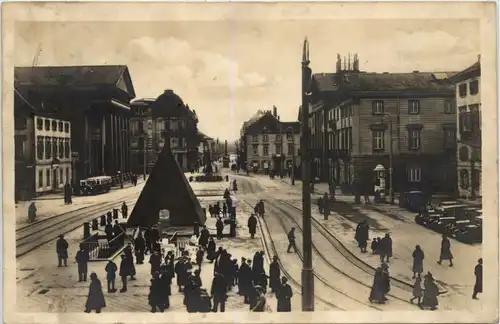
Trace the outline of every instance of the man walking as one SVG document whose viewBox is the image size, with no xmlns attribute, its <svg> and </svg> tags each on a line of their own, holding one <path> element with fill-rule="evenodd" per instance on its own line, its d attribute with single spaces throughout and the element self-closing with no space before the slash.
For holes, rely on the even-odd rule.
<svg viewBox="0 0 500 324">
<path fill-rule="evenodd" d="M 58 240 L 56 244 L 56 251 L 58 258 L 58 267 L 62 267 L 62 261 L 64 262 L 64 266 L 67 267 L 68 249 L 68 244 L 66 240 L 64 239 L 64 235 L 60 235 Z"/>
<path fill-rule="evenodd" d="M 295 227 L 292 227 L 288 235 L 289 244 L 287 249 L 287 253 L 291 253 L 290 249 L 293 247 L 294 251 L 294 252 L 298 252 L 297 251 L 295 240 Z"/>
<path fill-rule="evenodd" d="M 89 257 L 88 252 L 82 247 L 84 246 L 80 246 L 80 250 L 77 253 L 75 258 L 78 265 L 78 270 L 79 282 L 86 281 L 87 279 L 87 273 Z"/>
</svg>

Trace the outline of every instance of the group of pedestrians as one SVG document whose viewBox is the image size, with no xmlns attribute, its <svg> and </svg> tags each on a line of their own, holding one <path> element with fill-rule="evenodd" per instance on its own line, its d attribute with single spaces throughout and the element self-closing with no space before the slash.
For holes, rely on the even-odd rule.
<svg viewBox="0 0 500 324">
<path fill-rule="evenodd" d="M 417 301 L 419 307 L 423 309 L 428 308 L 432 310 L 436 310 L 439 303 L 437 298 L 441 293 L 430 270 L 423 277 L 423 284 L 424 288 L 422 288 L 422 274 L 424 271 L 424 267 L 423 263 L 425 255 L 420 245 L 416 245 L 412 254 L 413 262 L 412 269 L 414 281 L 411 302 Z M 377 302 L 383 305 L 387 299 L 386 296 L 390 289 L 389 261 L 392 256 L 392 239 L 388 233 L 381 239 L 378 237 L 373 239 L 371 246 L 372 253 L 380 255 L 381 266 L 376 268 L 369 300 L 372 302 Z M 369 239 L 369 227 L 366 221 L 364 220 L 358 223 L 355 233 L 355 238 L 362 253 L 366 253 L 367 243 Z M 444 260 L 449 261 L 449 266 L 453 267 L 453 255 L 451 251 L 451 243 L 446 235 L 442 235 L 440 254 L 439 260 L 437 262 L 440 266 Z M 476 280 L 473 290 L 472 298 L 477 300 L 477 294 L 482 292 L 482 257 L 475 268 L 474 273 Z"/>
</svg>

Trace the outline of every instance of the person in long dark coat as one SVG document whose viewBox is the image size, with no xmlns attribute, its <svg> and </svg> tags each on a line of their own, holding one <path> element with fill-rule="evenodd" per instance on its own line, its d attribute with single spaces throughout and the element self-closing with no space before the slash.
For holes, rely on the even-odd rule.
<svg viewBox="0 0 500 324">
<path fill-rule="evenodd" d="M 380 257 L 381 262 L 389 262 L 390 257 L 392 257 L 392 240 L 389 234 L 387 233 L 383 239 L 381 240 L 379 245 Z"/>
<path fill-rule="evenodd" d="M 260 200 L 259 205 L 259 212 L 261 217 L 264 217 L 265 215 L 265 208 L 264 201 L 262 200 Z"/>
<path fill-rule="evenodd" d="M 176 275 L 177 281 L 178 290 L 179 292 L 183 292 L 184 287 L 186 283 L 186 279 L 185 268 L 184 264 L 185 260 L 186 259 L 182 258 L 175 264 L 174 269 Z"/>
<path fill-rule="evenodd" d="M 75 259 L 78 265 L 78 268 L 79 282 L 86 281 L 87 279 L 88 264 L 89 258 L 88 252 L 81 246 L 75 257 Z"/>
<path fill-rule="evenodd" d="M 100 313 L 102 308 L 106 307 L 104 296 L 101 283 L 96 274 L 92 273 L 90 277 L 91 282 L 89 287 L 89 291 L 86 303 L 85 310 L 86 313 L 90 313 L 93 309 L 96 313 Z"/>
<path fill-rule="evenodd" d="M 147 255 L 149 251 L 150 252 L 152 251 L 151 240 L 151 229 L 149 228 L 147 228 L 144 233 L 145 245 L 145 249 L 144 254 Z"/>
<path fill-rule="evenodd" d="M 130 280 L 136 280 L 135 276 L 136 274 L 132 250 L 132 247 L 130 242 L 124 250 L 125 256 L 126 254 L 126 259 L 127 265 L 129 269 Z"/>
<path fill-rule="evenodd" d="M 269 268 L 270 285 L 271 291 L 272 293 L 276 293 L 280 287 L 280 283 L 281 271 L 278 261 L 278 257 L 274 256 Z"/>
<path fill-rule="evenodd" d="M 139 264 L 143 264 L 144 259 L 145 255 L 146 243 L 141 233 L 139 232 L 135 240 L 134 241 L 135 245 L 134 247 L 136 258 L 136 263 Z"/>
<path fill-rule="evenodd" d="M 424 253 L 420 246 L 416 245 L 415 249 L 412 255 L 413 259 L 413 269 L 412 267 L 413 274 L 413 278 L 415 278 L 417 274 L 420 275 L 423 271 L 423 267 Z"/>
<path fill-rule="evenodd" d="M 244 280 L 243 275 L 244 277 L 245 273 L 247 267 L 246 258 L 242 257 L 240 267 L 239 266 L 237 277 L 238 275 L 238 284 L 237 282 L 238 288 L 238 295 L 243 296 L 244 294 L 244 287 L 243 289 Z"/>
<path fill-rule="evenodd" d="M 245 304 L 249 304 L 253 288 L 252 271 L 251 265 L 252 261 L 248 259 L 245 266 L 242 265 L 240 269 L 240 274 L 239 281 L 241 284 L 241 288 L 243 289 L 242 293 L 244 297 L 244 302 Z"/>
<path fill-rule="evenodd" d="M 324 219 L 327 220 L 329 215 L 330 215 L 330 210 L 331 206 L 330 205 L 330 201 L 327 193 L 325 191 L 323 198 L 323 211 Z"/>
<path fill-rule="evenodd" d="M 170 308 L 171 285 L 172 281 L 172 273 L 170 273 L 170 270 L 167 264 L 161 273 L 161 278 L 160 276 L 161 286 L 161 292 L 162 290 L 161 296 L 163 308 L 166 309 Z M 171 260 L 168 261 L 171 262 Z"/>
<path fill-rule="evenodd" d="M 368 236 L 369 232 L 368 224 L 363 220 L 357 225 L 355 235 L 355 239 L 358 243 L 358 245 L 362 253 L 366 253 L 367 243 L 367 242 L 369 238 Z"/>
<path fill-rule="evenodd" d="M 475 279 L 476 277 L 472 298 L 474 299 L 478 299 L 477 296 L 478 293 L 482 293 L 483 277 L 483 273 L 482 268 L 483 260 L 481 257 L 478 261 L 478 263 L 475 267 L 474 271 Z"/>
<path fill-rule="evenodd" d="M 110 259 L 107 264 L 105 268 L 106 273 L 107 273 L 106 277 L 107 281 L 107 291 L 108 293 L 112 293 L 116 292 L 115 286 L 116 274 L 116 273 L 118 269 L 116 264 Z"/>
<path fill-rule="evenodd" d="M 293 292 L 290 286 L 287 282 L 289 280 L 285 277 L 282 277 L 281 285 L 278 290 L 276 294 L 277 302 L 277 311 L 280 312 L 291 312 L 291 299 L 293 296 Z"/>
<path fill-rule="evenodd" d="M 318 209 L 318 211 L 321 215 L 323 212 L 323 210 L 324 202 L 322 197 L 319 197 L 317 201 Z"/>
<path fill-rule="evenodd" d="M 200 245 L 205 249 L 207 249 L 208 241 L 209 243 L 210 234 L 208 230 L 205 225 L 204 225 L 201 230 L 198 242 L 199 242 L 199 246 Z"/>
<path fill-rule="evenodd" d="M 251 214 L 248 220 L 248 224 L 247 224 L 249 231 L 249 233 L 252 239 L 254 238 L 256 232 L 257 222 L 257 218 L 253 215 L 255 214 Z"/>
<path fill-rule="evenodd" d="M 157 273 L 159 273 L 161 264 L 161 256 L 159 253 L 159 251 L 154 251 L 154 252 L 150 257 L 149 264 L 150 262 L 151 268 L 151 276 L 153 276 Z"/>
<path fill-rule="evenodd" d="M 64 238 L 64 235 L 60 235 L 59 238 L 56 243 L 56 251 L 58 258 L 58 267 L 61 267 L 63 262 L 65 267 L 67 267 L 68 252 L 68 248 L 69 246 L 67 242 Z"/>
<path fill-rule="evenodd" d="M 196 263 L 198 266 L 201 271 L 202 262 L 204 257 L 204 251 L 201 245 L 197 250 L 196 253 Z"/>
<path fill-rule="evenodd" d="M 259 284 L 258 283 L 258 280 L 261 272 L 259 260 L 260 255 L 259 252 L 255 252 L 252 262 L 252 280 L 255 285 Z"/>
<path fill-rule="evenodd" d="M 70 182 L 66 182 L 65 186 L 64 187 L 64 200 L 65 204 L 72 204 L 72 189 L 70 184 L 68 183 Z"/>
<path fill-rule="evenodd" d="M 223 203 L 222 212 L 223 217 L 227 217 L 227 208 L 228 210 L 226 203 Z"/>
<path fill-rule="evenodd" d="M 28 210 L 28 221 L 31 222 L 35 221 L 36 217 L 37 208 L 36 207 L 35 202 L 32 202 L 29 207 Z"/>
<path fill-rule="evenodd" d="M 163 313 L 164 311 L 164 307 L 162 295 L 163 294 L 162 289 L 162 284 L 159 278 L 159 277 L 158 273 L 155 273 L 153 279 L 150 280 L 151 284 L 150 287 L 150 291 L 148 296 L 148 300 L 149 304 L 151 307 L 151 312 L 156 314 L 157 308 Z"/>
<path fill-rule="evenodd" d="M 121 261 L 119 270 L 119 274 L 121 278 L 122 283 L 122 287 L 120 291 L 122 293 L 127 291 L 127 278 L 129 274 L 130 269 L 128 265 L 129 261 L 127 260 L 127 256 L 124 254 L 122 254 L 121 257 L 122 260 Z"/>
<path fill-rule="evenodd" d="M 219 272 L 221 261 L 225 252 L 225 250 L 221 247 L 219 247 L 217 252 L 216 255 L 214 267 L 214 274 L 215 276 L 215 272 Z"/>
<path fill-rule="evenodd" d="M 114 236 L 113 233 L 113 227 L 112 223 L 107 223 L 104 230 L 106 235 L 106 240 L 107 238 L 108 243 L 112 241 Z"/>
<path fill-rule="evenodd" d="M 221 273 L 216 272 L 212 282 L 211 290 L 211 294 L 213 298 L 213 307 L 212 312 L 217 312 L 220 304 L 220 312 L 225 312 L 225 303 L 227 299 L 226 285 L 226 281 L 224 277 Z"/>
<path fill-rule="evenodd" d="M 122 217 L 124 218 L 128 217 L 128 207 L 125 202 L 123 202 L 121 208 Z"/>
<path fill-rule="evenodd" d="M 428 307 L 432 310 L 436 310 L 438 305 L 438 301 L 437 297 L 439 294 L 439 290 L 437 286 L 431 273 L 429 271 L 428 273 L 425 277 L 424 282 L 424 291 L 423 298 L 422 302 L 420 306 L 422 309 L 426 307 Z"/>
<path fill-rule="evenodd" d="M 201 293 L 200 289 L 202 285 L 201 279 L 199 276 L 199 272 L 195 270 L 195 274 L 189 275 L 187 279 L 187 283 L 184 292 L 184 304 L 186 307 L 188 312 L 196 312 L 199 308 L 201 297 Z"/>
<path fill-rule="evenodd" d="M 213 238 L 211 237 L 210 237 L 208 242 L 207 251 L 207 259 L 211 262 L 209 263 L 213 263 L 215 259 L 217 254 L 216 251 L 216 244 Z"/>
<path fill-rule="evenodd" d="M 437 263 L 441 265 L 442 261 L 445 260 L 449 260 L 449 264 L 451 268 L 453 265 L 453 255 L 451 251 L 451 244 L 449 240 L 446 236 L 447 235 L 442 235 L 441 249 L 440 254 L 440 258 L 438 262 Z"/>
<path fill-rule="evenodd" d="M 218 240 L 222 239 L 223 235 L 224 224 L 220 218 L 218 216 L 216 223 L 216 236 Z"/>
<path fill-rule="evenodd" d="M 383 286 L 383 271 L 382 267 L 378 267 L 375 272 L 370 294 L 369 299 L 370 303 L 375 301 L 381 304 L 384 304 L 385 302 L 384 292 L 385 290 Z"/>
</svg>

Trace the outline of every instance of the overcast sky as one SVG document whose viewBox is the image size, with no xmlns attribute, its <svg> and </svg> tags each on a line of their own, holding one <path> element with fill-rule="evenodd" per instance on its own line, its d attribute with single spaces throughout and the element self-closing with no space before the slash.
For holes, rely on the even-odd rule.
<svg viewBox="0 0 500 324">
<path fill-rule="evenodd" d="M 372 72 L 459 71 L 472 64 L 480 51 L 479 24 L 472 20 L 357 20 L 203 21 L 152 22 L 74 23 L 33 22 L 16 24 L 15 66 L 30 66 L 40 44 L 41 50 L 37 65 L 128 65 L 137 98 L 155 98 L 166 89 L 172 89 L 199 114 L 199 129 L 210 136 L 232 141 L 238 137 L 241 124 L 259 109 L 271 109 L 275 104 L 282 121 L 296 121 L 300 99 L 300 67 L 302 43 L 305 36 L 309 38 L 311 65 L 314 73 L 334 72 L 337 54 L 358 53 L 361 70 Z"/>
</svg>

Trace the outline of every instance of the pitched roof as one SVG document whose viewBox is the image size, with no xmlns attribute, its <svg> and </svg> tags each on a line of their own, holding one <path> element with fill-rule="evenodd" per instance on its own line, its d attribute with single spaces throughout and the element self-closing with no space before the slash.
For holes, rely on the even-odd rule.
<svg viewBox="0 0 500 324">
<path fill-rule="evenodd" d="M 454 75 L 451 79 L 452 82 L 455 83 L 468 79 L 472 77 L 479 76 L 481 75 L 481 67 L 479 59 L 478 61 L 462 71 Z"/>
<path fill-rule="evenodd" d="M 313 78 L 317 86 L 319 91 L 335 91 L 339 90 L 362 91 L 386 91 L 419 90 L 446 90 L 451 89 L 451 85 L 447 80 L 457 72 L 420 72 L 416 71 L 409 73 L 378 73 L 352 72 L 340 74 L 336 73 L 329 73 L 315 74 Z"/>
<path fill-rule="evenodd" d="M 285 131 L 286 132 L 290 126 L 292 128 L 294 133 L 300 133 L 301 129 L 300 128 L 300 124 L 297 120 L 297 122 L 282 122 L 283 131 Z"/>
</svg>

